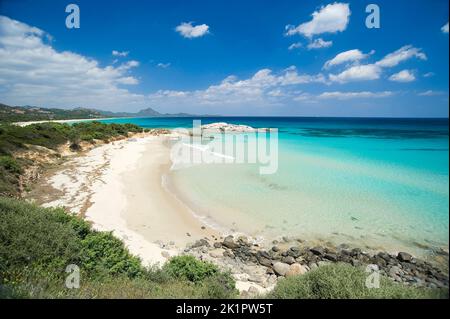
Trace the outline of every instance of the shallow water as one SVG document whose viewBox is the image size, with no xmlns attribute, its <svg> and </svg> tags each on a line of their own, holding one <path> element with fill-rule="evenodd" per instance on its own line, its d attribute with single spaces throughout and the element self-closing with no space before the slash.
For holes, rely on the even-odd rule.
<svg viewBox="0 0 450 319">
<path fill-rule="evenodd" d="M 374 248 L 382 248 L 394 250 L 406 249 L 419 254 L 431 247 L 448 247 L 449 225 L 449 185 L 448 168 L 449 160 L 448 121 L 433 119 L 342 119 L 320 118 L 202 118 L 202 124 L 221 121 L 252 126 L 278 128 L 278 171 L 270 175 L 260 175 L 258 164 L 202 164 L 175 170 L 170 173 L 171 186 L 181 198 L 198 213 L 225 227 L 251 234 L 269 237 L 284 235 L 293 235 L 308 239 L 318 238 L 338 242 L 354 242 Z M 192 118 L 110 119 L 114 122 L 131 122 L 147 127 L 192 127 Z"/>
</svg>

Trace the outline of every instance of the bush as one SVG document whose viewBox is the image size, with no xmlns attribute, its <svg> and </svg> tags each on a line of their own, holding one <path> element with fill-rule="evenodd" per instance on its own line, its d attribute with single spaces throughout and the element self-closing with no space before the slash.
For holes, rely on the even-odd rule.
<svg viewBox="0 0 450 319">
<path fill-rule="evenodd" d="M 18 200 L 0 197 L 0 298 L 190 298 L 231 298 L 238 295 L 234 287 L 235 283 L 229 274 L 220 272 L 213 264 L 200 261 L 191 256 L 174 257 L 164 268 L 153 267 L 146 269 L 141 264 L 139 258 L 132 256 L 121 241 L 110 233 L 93 231 L 88 223 L 79 217 L 68 214 L 62 209 L 44 208 Z M 79 265 L 81 272 L 80 289 L 66 289 L 64 283 L 66 274 L 65 267 L 72 263 Z"/>
<path fill-rule="evenodd" d="M 111 275 L 124 275 L 130 278 L 134 278 L 143 274 L 144 270 L 140 263 L 139 258 L 132 256 L 125 247 L 122 241 L 121 241 L 108 232 L 91 232 L 82 240 L 81 261 L 83 269 L 84 269 L 90 273 L 95 273 Z"/>
<path fill-rule="evenodd" d="M 0 167 L 2 167 L 8 172 L 14 174 L 21 174 L 23 170 L 22 169 L 20 165 L 13 157 L 9 156 L 0 156 Z"/>
<path fill-rule="evenodd" d="M 235 285 L 235 282 L 229 273 L 219 273 L 205 279 L 202 285 L 203 293 L 201 298 L 223 299 L 234 298 L 238 296 L 238 292 Z"/>
<path fill-rule="evenodd" d="M 45 264 L 47 269 L 57 271 L 69 264 L 79 262 L 80 258 L 79 252 L 81 247 L 76 231 L 72 228 L 59 222 L 59 217 L 61 213 L 61 209 L 47 209 L 23 202 L 11 199 L 0 198 L 0 272 L 7 272 L 11 271 L 18 272 L 32 265 L 40 265 Z"/>
<path fill-rule="evenodd" d="M 301 276 L 289 277 L 278 282 L 275 288 L 268 296 L 269 298 L 284 299 L 365 299 L 398 298 L 402 299 L 411 298 L 436 298 L 448 296 L 448 291 L 435 290 L 411 287 L 396 283 L 381 275 L 380 288 L 366 288 L 365 283 L 368 274 L 362 269 L 345 264 L 334 264 L 332 265 L 322 266 Z"/>
<path fill-rule="evenodd" d="M 207 262 L 201 261 L 192 256 L 188 255 L 178 256 L 172 258 L 165 264 L 164 269 L 166 272 L 175 278 L 184 279 L 188 280 L 192 282 L 199 282 L 218 273 L 219 272 L 218 268 L 214 264 Z"/>
</svg>

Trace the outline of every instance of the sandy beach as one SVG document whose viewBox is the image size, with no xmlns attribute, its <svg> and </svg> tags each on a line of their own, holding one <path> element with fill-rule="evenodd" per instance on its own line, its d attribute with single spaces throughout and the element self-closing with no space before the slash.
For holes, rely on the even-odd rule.
<svg viewBox="0 0 450 319">
<path fill-rule="evenodd" d="M 82 156 L 75 157 L 63 164 L 63 168 L 46 180 L 47 186 L 54 188 L 54 198 L 43 199 L 43 205 L 48 207 L 64 206 L 73 213 L 82 215 L 93 224 L 94 228 L 103 231 L 112 231 L 116 236 L 124 241 L 131 253 L 140 256 L 145 264 L 163 263 L 169 256 L 176 254 L 190 242 L 207 237 L 213 240 L 220 238 L 219 234 L 196 219 L 186 206 L 177 200 L 162 187 L 162 176 L 170 167 L 169 148 L 163 143 L 169 136 L 149 136 L 117 141 L 94 148 Z"/>
<path fill-rule="evenodd" d="M 115 118 L 92 118 L 88 119 L 77 119 L 57 120 L 48 120 L 30 121 L 18 122 L 12 123 L 15 125 L 22 126 L 22 127 L 34 124 L 45 123 L 50 123 L 48 122 L 55 123 L 63 123 L 82 122 L 96 121 L 103 120 L 108 120 L 117 119 Z"/>
</svg>

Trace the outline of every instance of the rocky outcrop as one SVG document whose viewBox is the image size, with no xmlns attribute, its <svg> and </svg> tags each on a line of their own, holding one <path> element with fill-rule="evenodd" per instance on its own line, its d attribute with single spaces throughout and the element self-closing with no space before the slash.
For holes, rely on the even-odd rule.
<svg viewBox="0 0 450 319">
<path fill-rule="evenodd" d="M 236 238 L 231 235 L 209 244 L 206 238 L 197 242 L 185 251 L 185 253 L 192 254 L 202 259 L 208 259 L 223 268 L 231 271 L 241 287 L 253 286 L 252 291 L 269 289 L 275 285 L 278 278 L 302 275 L 315 268 L 334 263 L 346 263 L 356 267 L 376 266 L 381 274 L 397 282 L 408 285 L 435 288 L 448 288 L 449 282 L 447 273 L 428 262 L 414 257 L 410 254 L 403 252 L 396 254 L 390 254 L 386 252 L 379 252 L 373 255 L 358 248 L 351 249 L 348 245 L 341 245 L 336 247 L 324 246 L 317 246 L 310 247 L 302 241 L 296 240 L 285 240 L 267 249 L 243 236 Z M 448 260 L 448 252 L 441 250 L 439 254 Z M 245 295 L 253 295 L 250 291 L 246 290 Z"/>
</svg>

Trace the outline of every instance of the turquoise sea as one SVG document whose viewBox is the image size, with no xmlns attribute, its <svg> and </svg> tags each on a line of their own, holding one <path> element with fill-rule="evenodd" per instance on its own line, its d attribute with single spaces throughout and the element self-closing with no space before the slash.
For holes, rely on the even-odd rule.
<svg viewBox="0 0 450 319">
<path fill-rule="evenodd" d="M 309 240 L 320 240 L 338 243 L 353 243 L 373 249 L 383 248 L 394 251 L 405 249 L 417 254 L 424 254 L 437 247 L 449 248 L 449 130 L 448 119 L 319 118 L 246 117 L 210 117 L 201 119 L 202 123 L 223 122 L 278 129 L 279 147 L 277 172 L 270 175 L 260 175 L 257 164 L 201 164 L 171 171 L 167 179 L 168 187 L 198 215 L 214 225 L 266 238 L 284 235 L 294 236 Z M 172 128 L 181 127 L 192 128 L 192 118 L 136 118 L 107 120 L 103 121 L 120 123 L 129 122 L 150 128 Z"/>
</svg>

